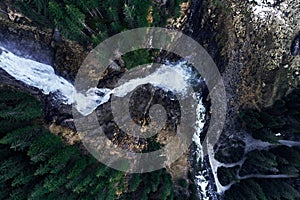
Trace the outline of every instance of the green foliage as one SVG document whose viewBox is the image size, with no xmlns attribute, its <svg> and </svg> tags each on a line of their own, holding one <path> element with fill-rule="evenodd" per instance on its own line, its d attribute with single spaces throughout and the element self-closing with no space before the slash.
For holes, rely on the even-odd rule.
<svg viewBox="0 0 300 200">
<path fill-rule="evenodd" d="M 28 122 L 36 118 L 42 114 L 39 104 L 39 102 L 32 97 L 21 92 L 16 92 L 16 94 L 12 91 L 0 89 L 0 121 L 7 121 L 15 123 L 21 123 Z"/>
<path fill-rule="evenodd" d="M 0 92 L 0 138 L 1 135 L 30 123 L 34 119 L 42 114 L 41 110 L 39 106 L 39 102 L 32 97 L 21 92 L 14 91 L 10 91 L 5 89 L 1 89 Z"/>
<path fill-rule="evenodd" d="M 77 177 L 83 170 L 84 172 L 84 169 L 94 161 L 87 157 L 82 157 L 84 158 L 78 159 L 78 160 L 70 169 L 68 174 L 67 179 L 71 179 Z"/>
<path fill-rule="evenodd" d="M 160 199 L 165 200 L 167 200 L 170 195 L 171 197 L 172 191 L 172 183 L 171 178 L 169 174 L 164 174 L 164 181 L 162 187 L 160 189 Z"/>
<path fill-rule="evenodd" d="M 256 181 L 250 179 L 250 180 L 241 181 L 240 184 L 237 184 L 233 185 L 231 189 L 226 191 L 224 199 L 227 200 L 268 200 L 268 199 L 262 188 L 260 186 Z"/>
<path fill-rule="evenodd" d="M 125 66 L 127 69 L 131 69 L 140 65 L 147 64 L 155 62 L 155 58 L 157 54 L 158 56 L 159 51 L 157 50 L 150 50 L 144 49 L 140 49 L 138 50 L 132 51 L 122 56 L 123 61 L 125 62 Z"/>
<path fill-rule="evenodd" d="M 34 125 L 36 121 L 35 119 L 41 115 L 39 104 L 35 99 L 28 95 L 15 91 L 5 90 L 1 90 L 0 94 L 1 110 L 2 116 L 11 116 L 9 117 L 1 117 L 0 120 L 4 125 L 7 122 L 14 121 L 20 125 L 15 127 L 10 127 L 8 132 L 4 132 L 0 139 L 0 185 L 6 187 L 1 189 L 1 199 L 51 199 L 56 198 L 61 199 L 64 197 L 72 197 L 79 200 L 81 196 L 89 196 L 89 198 L 94 198 L 101 192 L 106 189 L 111 190 L 115 187 L 115 184 L 121 182 L 123 174 L 107 168 L 107 176 L 96 176 L 99 164 L 95 159 L 81 154 L 76 147 L 63 144 L 60 138 L 51 133 L 42 126 Z M 115 192 L 111 194 L 107 194 L 103 197 L 112 199 L 116 197 Z M 98 191 L 94 192 L 95 187 L 101 183 L 102 187 L 97 187 Z M 30 116 L 23 112 L 31 113 Z"/>
<path fill-rule="evenodd" d="M 155 151 L 160 149 L 162 145 L 161 144 L 157 142 L 157 135 L 153 136 L 149 138 L 146 139 L 147 141 L 148 146 L 147 149 L 143 150 L 144 153 L 147 152 Z"/>
<path fill-rule="evenodd" d="M 133 174 L 132 178 L 130 179 L 128 188 L 130 192 L 135 191 L 136 191 L 141 182 L 141 178 L 139 174 Z"/>
<path fill-rule="evenodd" d="M 22 161 L 22 157 L 20 156 L 14 156 L 16 157 L 11 157 L 5 160 L 0 163 L 0 173 L 1 177 L 0 178 L 0 182 L 3 182 L 13 178 L 18 175 L 18 173 L 24 169 L 25 167 L 24 163 Z"/>
<path fill-rule="evenodd" d="M 188 184 L 186 179 L 183 178 L 179 180 L 179 185 L 183 187 L 184 188 L 186 188 Z"/>
<path fill-rule="evenodd" d="M 61 1 L 57 0 L 17 0 L 14 5 L 28 17 L 38 24 L 49 27 L 57 27 L 64 36 L 72 40 L 97 44 L 110 36 L 125 30 L 139 27 L 160 26 L 165 26 L 167 23 L 167 19 L 173 17 L 178 17 L 180 13 L 180 8 L 179 6 L 182 0 L 176 0 L 168 1 L 167 5 L 161 6 L 153 1 L 135 0 L 128 1 L 120 0 L 101 1 L 95 0 L 80 0 L 76 1 L 66 0 Z"/>
<path fill-rule="evenodd" d="M 10 145 L 10 148 L 14 149 L 16 151 L 22 151 L 26 148 L 30 146 L 30 143 L 32 139 L 35 135 L 41 131 L 41 128 L 37 126 L 26 126 L 26 127 L 14 130 L 9 134 L 8 134 L 0 140 L 0 143 L 3 144 Z"/>
<path fill-rule="evenodd" d="M 160 181 L 161 177 L 161 176 L 163 172 L 164 171 L 160 170 L 158 171 L 152 172 L 150 178 L 149 176 L 150 181 L 149 179 L 151 186 L 151 190 L 152 192 L 156 192 L 157 191 L 161 180 Z"/>
<path fill-rule="evenodd" d="M 242 167 L 240 174 L 243 176 L 249 174 L 271 174 L 278 171 L 277 166 L 276 156 L 270 152 L 266 151 L 263 151 L 256 150 L 249 152 L 246 156 L 248 157 L 247 158 L 243 166 Z"/>
<path fill-rule="evenodd" d="M 253 138 L 258 139 L 263 141 L 267 141 L 273 143 L 277 143 L 278 139 L 272 130 L 268 128 L 264 128 L 257 131 L 253 132 L 252 133 Z"/>
<path fill-rule="evenodd" d="M 270 152 L 277 155 L 280 159 L 281 157 L 281 164 L 288 164 L 292 166 L 294 166 L 300 170 L 300 153 L 299 149 L 289 147 L 285 146 L 281 146 L 279 147 L 270 149 Z"/>
<path fill-rule="evenodd" d="M 241 140 L 226 138 L 226 147 L 224 144 L 224 147 L 218 149 L 215 155 L 215 158 L 221 162 L 226 163 L 234 163 L 239 161 L 243 158 L 244 154 L 245 142 L 241 141 Z"/>
<path fill-rule="evenodd" d="M 35 2 L 31 1 L 27 1 L 17 0 L 14 5 L 16 8 L 33 21 L 35 24 L 47 27 L 52 27 L 53 25 L 49 19 L 48 2 L 48 0 L 35 0 Z"/>
<path fill-rule="evenodd" d="M 149 26 L 150 24 L 147 20 L 148 13 L 151 5 L 151 1 L 135 0 L 130 1 L 124 5 L 124 9 L 123 13 L 125 14 L 125 20 L 132 28 L 143 27 Z"/>
<path fill-rule="evenodd" d="M 198 193 L 196 184 L 195 183 L 191 183 L 190 185 L 189 183 L 189 191 L 191 191 L 191 194 L 189 198 L 191 199 L 189 200 L 198 200 L 199 198 L 197 194 Z"/>
<path fill-rule="evenodd" d="M 218 175 L 222 185 L 228 184 L 232 181 L 237 181 L 230 189 L 225 192 L 224 199 L 228 199 L 232 200 L 239 199 L 275 200 L 288 199 L 300 199 L 300 188 L 295 177 L 299 177 L 300 165 L 300 148 L 296 147 L 281 145 L 279 139 L 291 141 L 299 139 L 300 121 L 299 115 L 300 111 L 300 87 L 287 96 L 275 102 L 274 106 L 269 108 L 265 108 L 260 111 L 250 110 L 244 111 L 240 116 L 247 129 L 251 133 L 254 138 L 268 142 L 274 145 L 262 150 L 252 150 L 245 155 L 246 159 L 242 166 L 237 168 L 237 171 L 232 171 L 232 168 L 228 168 L 222 167 L 218 169 Z M 269 177 L 268 179 L 259 178 L 253 179 L 245 179 L 239 180 L 237 174 L 241 177 L 260 175 L 285 175 L 287 178 L 281 179 Z"/>
<path fill-rule="evenodd" d="M 52 1 L 50 2 L 49 3 L 49 16 L 51 21 L 53 21 L 55 27 L 57 27 L 63 35 L 72 40 L 77 40 L 81 41 L 85 38 L 85 34 L 83 34 L 82 29 L 84 28 L 84 24 L 85 16 L 75 5 L 69 4 L 63 5 L 57 2 L 53 1 Z"/>
<path fill-rule="evenodd" d="M 126 194 L 122 195 L 121 199 L 125 199 L 123 200 L 130 199 L 172 199 L 171 196 L 173 193 L 173 188 L 171 176 L 164 170 L 158 170 L 150 173 L 140 174 L 133 174 L 128 184 L 128 189 L 130 192 Z"/>
<path fill-rule="evenodd" d="M 234 167 L 228 168 L 224 167 L 220 167 L 217 172 L 218 178 L 221 184 L 225 186 L 226 185 L 230 184 L 231 182 L 236 180 L 236 178 L 238 167 Z"/>
<path fill-rule="evenodd" d="M 268 198 L 269 199 L 295 199 L 300 197 L 300 193 L 291 186 L 288 181 L 284 180 L 277 180 L 273 179 L 275 180 L 261 180 L 261 182 L 259 183 L 262 189 Z"/>
<path fill-rule="evenodd" d="M 299 89 L 300 88 L 296 89 L 286 97 L 280 100 L 276 101 L 273 107 L 267 108 L 264 109 L 260 112 L 253 110 L 249 110 L 241 112 L 240 116 L 241 120 L 245 123 L 246 128 L 250 131 L 255 138 L 274 143 L 277 139 L 281 138 L 274 136 L 278 133 L 282 133 L 280 134 L 287 137 L 294 137 L 293 135 L 300 133 L 300 100 Z"/>
<path fill-rule="evenodd" d="M 35 137 L 33 141 L 31 141 L 31 144 L 27 153 L 27 154 L 31 159 L 34 162 L 46 161 L 47 159 L 57 151 L 59 151 L 60 148 L 61 150 L 62 144 L 60 138 L 52 134 L 50 134 L 45 130 L 43 130 L 44 132 Z"/>
<path fill-rule="evenodd" d="M 27 167 L 26 171 L 22 172 L 16 177 L 15 178 L 12 182 L 11 186 L 13 187 L 17 187 L 22 185 L 26 185 L 34 179 L 33 169 L 28 169 Z"/>
<path fill-rule="evenodd" d="M 264 150 L 261 151 L 257 150 L 252 151 L 246 155 L 247 159 L 239 171 L 239 167 L 229 168 L 222 167 L 218 169 L 218 176 L 222 185 L 226 185 L 235 180 L 236 182 L 229 190 L 225 192 L 225 199 L 294 199 L 299 198 L 300 190 L 293 182 L 293 178 L 288 178 L 289 174 L 296 177 L 299 176 L 299 165 L 300 161 L 299 157 L 300 152 L 293 148 L 283 146 L 279 146 L 268 151 Z M 239 180 L 237 177 L 237 172 L 241 177 L 249 175 L 269 175 L 284 174 L 288 177 L 284 179 L 275 179 L 277 178 L 262 179 L 264 178 Z"/>
<path fill-rule="evenodd" d="M 246 127 L 251 130 L 256 130 L 260 129 L 264 127 L 262 123 L 259 120 L 259 114 L 255 111 L 248 111 L 244 112 L 241 112 L 240 114 L 240 118 L 246 123 Z"/>
<path fill-rule="evenodd" d="M 163 199 L 171 199 L 173 193 L 171 176 L 164 170 L 159 170 L 152 173 L 142 174 L 134 174 L 128 182 L 128 191 L 125 182 L 125 173 L 111 169 L 100 163 L 90 155 L 86 155 L 79 151 L 76 146 L 67 145 L 62 142 L 61 138 L 51 133 L 42 126 L 36 125 L 36 118 L 41 116 L 39 104 L 36 100 L 28 95 L 16 91 L 2 90 L 0 93 L 1 111 L 3 115 L 7 115 L 7 112 L 16 111 L 10 114 L 11 118 L 0 118 L 2 125 L 13 120 L 20 125 L 8 128 L 0 137 L 0 199 L 97 199 L 110 200 L 117 199 L 146 199 L 160 197 Z M 20 111 L 24 111 L 35 114 L 29 116 Z M 28 116 L 28 118 L 24 118 L 14 115 L 19 115 Z M 117 192 L 122 195 L 117 196 Z"/>
<path fill-rule="evenodd" d="M 38 13 L 42 14 L 43 13 L 46 17 L 48 13 L 47 14 L 47 9 L 49 1 L 50 0 L 29 0 L 25 1 L 27 0 L 23 1 L 27 3 L 26 4 L 33 6 L 36 8 Z"/>
<path fill-rule="evenodd" d="M 285 121 L 284 120 L 280 118 L 275 116 L 271 116 L 271 115 L 265 112 L 260 112 L 260 120 L 265 126 L 265 127 L 273 129 L 275 129 L 281 128 L 285 125 Z"/>
</svg>

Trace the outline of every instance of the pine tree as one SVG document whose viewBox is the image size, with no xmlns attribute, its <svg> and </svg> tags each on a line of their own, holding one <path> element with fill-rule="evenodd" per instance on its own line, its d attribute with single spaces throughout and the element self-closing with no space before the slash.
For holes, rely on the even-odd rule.
<svg viewBox="0 0 300 200">
<path fill-rule="evenodd" d="M 242 167 L 240 174 L 242 176 L 253 173 L 256 174 L 271 174 L 277 171 L 277 167 L 278 165 L 276 160 L 276 156 L 270 152 L 266 151 L 263 151 L 255 150 L 251 152 L 250 151 L 247 155 L 247 158 Z"/>
<path fill-rule="evenodd" d="M 134 192 L 132 191 L 136 191 L 139 186 L 141 182 L 141 178 L 139 174 L 133 174 L 129 182 L 129 186 L 128 187 L 129 191 Z"/>
<path fill-rule="evenodd" d="M 15 157 L 11 157 L 1 162 L 0 163 L 0 182 L 4 182 L 15 177 L 15 176 L 19 175 L 22 170 L 24 170 L 26 166 L 23 160 L 22 156 L 13 156 Z"/>
<path fill-rule="evenodd" d="M 12 95 L 13 91 L 10 91 L 1 89 L 0 92 L 0 103 L 1 107 L 0 112 L 0 121 L 7 121 L 15 123 L 17 123 L 21 121 L 24 123 L 24 122 L 28 122 L 42 115 L 41 111 L 40 106 L 38 101 L 37 101 L 32 97 L 21 92 L 17 92 L 13 94 Z"/>
<path fill-rule="evenodd" d="M 162 188 L 161 186 L 160 191 L 161 199 L 163 200 L 167 200 L 168 198 L 171 194 L 173 189 L 172 188 L 172 183 L 171 178 L 169 174 L 165 174 L 163 175 Z"/>
<path fill-rule="evenodd" d="M 56 136 L 55 135 L 44 132 L 43 132 L 37 137 L 35 137 L 31 144 L 31 145 L 27 153 L 28 156 L 30 156 L 31 160 L 34 162 L 44 161 L 49 158 L 49 156 L 60 150 L 62 146 L 61 140 Z"/>
<path fill-rule="evenodd" d="M 37 126 L 26 126 L 26 127 L 18 129 L 15 130 L 8 134 L 0 140 L 0 143 L 3 144 L 10 145 L 10 148 L 14 149 L 16 151 L 22 151 L 29 147 L 31 144 L 32 140 L 41 130 L 41 128 Z"/>
<path fill-rule="evenodd" d="M 244 111 L 246 112 L 241 112 L 240 114 L 240 118 L 246 123 L 246 127 L 250 130 L 255 130 L 253 131 L 260 129 L 264 127 L 262 123 L 259 120 L 259 113 L 258 113 L 255 111 Z"/>
<path fill-rule="evenodd" d="M 76 177 L 82 172 L 92 163 L 92 159 L 91 159 L 88 157 L 83 157 L 81 158 L 77 161 L 74 164 L 70 169 L 68 174 L 67 179 L 71 179 Z"/>
<path fill-rule="evenodd" d="M 160 170 L 152 172 L 149 176 L 149 180 L 151 187 L 151 192 L 156 192 L 158 189 L 158 185 L 159 187 L 162 171 L 163 170 Z"/>
</svg>

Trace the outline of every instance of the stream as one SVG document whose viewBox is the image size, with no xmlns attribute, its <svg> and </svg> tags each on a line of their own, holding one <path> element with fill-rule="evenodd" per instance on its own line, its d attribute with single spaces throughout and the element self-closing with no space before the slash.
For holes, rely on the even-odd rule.
<svg viewBox="0 0 300 200">
<path fill-rule="evenodd" d="M 99 106 L 108 102 L 112 96 L 121 97 L 125 96 L 141 85 L 150 84 L 163 90 L 176 94 L 176 97 L 184 98 L 186 94 L 188 85 L 194 77 L 186 62 L 182 61 L 180 62 L 163 64 L 151 74 L 143 78 L 137 78 L 126 82 L 114 88 L 104 88 L 91 87 L 85 92 L 77 91 L 74 85 L 66 79 L 56 74 L 54 69 L 51 65 L 53 64 L 53 51 L 38 45 L 32 38 L 20 38 L 3 29 L 0 32 L 0 72 L 5 71 L 4 77 L 12 77 L 25 88 L 35 88 L 56 102 L 55 106 L 60 107 L 56 104 L 73 105 L 81 115 L 87 116 L 96 110 Z M 206 108 L 202 102 L 201 91 L 193 96 L 198 103 L 196 108 L 197 118 L 194 129 L 193 141 L 195 148 L 191 150 L 195 164 L 195 171 L 193 175 L 197 185 L 199 199 L 203 200 L 207 200 L 211 199 L 216 200 L 236 182 L 234 181 L 224 186 L 218 181 L 217 171 L 219 167 L 233 167 L 238 166 L 241 168 L 247 158 L 246 154 L 254 150 L 267 150 L 272 147 L 281 145 L 289 147 L 300 146 L 300 142 L 285 140 L 279 140 L 277 144 L 272 144 L 255 139 L 248 135 L 243 135 L 242 139 L 245 144 L 244 155 L 242 159 L 234 163 L 222 163 L 215 159 L 214 153 L 214 147 L 208 145 L 208 155 L 203 155 L 201 140 L 201 136 L 205 125 L 205 120 Z M 252 22 L 255 27 L 257 22 L 266 21 L 265 25 L 268 27 L 269 21 L 274 20 L 282 24 L 287 24 L 278 29 L 273 29 L 282 35 L 287 35 L 292 28 L 290 20 L 296 20 L 297 12 L 297 1 L 290 3 L 293 1 L 257 0 L 248 0 L 244 2 L 249 6 L 246 14 L 252 13 Z M 186 32 L 190 34 L 193 38 L 201 44 L 204 43 L 215 61 L 221 66 L 226 65 L 218 55 L 219 47 L 215 42 L 214 36 L 216 31 L 210 17 L 204 8 L 207 2 L 203 0 L 191 0 L 190 16 L 188 18 L 188 24 Z M 252 174 L 241 176 L 237 173 L 237 179 L 241 180 L 251 178 L 289 178 L 290 176 L 284 174 L 270 175 Z M 299 36 L 297 36 L 294 43 L 292 54 L 296 55 L 299 51 L 297 44 Z M 227 70 L 233 70 L 228 74 L 235 73 L 234 65 L 225 66 Z M 239 62 L 240 58 L 237 54 L 231 57 L 234 62 Z M 232 8 L 235 12 L 236 20 L 240 15 L 240 11 L 236 8 Z M 232 79 L 232 76 L 222 77 L 228 81 Z M 229 83 L 226 89 L 234 89 Z M 214 3 L 222 3 L 220 0 Z M 237 64 L 236 69 L 241 68 Z M 289 4 L 294 5 L 295 8 L 293 8 Z M 295 10 L 293 19 L 293 9 Z M 294 22 L 296 26 L 300 24 Z M 236 91 L 232 91 L 233 96 Z M 1 84 L 6 83 L 4 80 Z"/>
<path fill-rule="evenodd" d="M 63 104 L 70 105 L 74 105 L 77 110 L 81 115 L 86 116 L 92 113 L 99 106 L 106 103 L 110 100 L 112 95 L 119 97 L 124 97 L 140 85 L 150 84 L 168 92 L 173 92 L 178 98 L 186 98 L 188 85 L 194 82 L 200 82 L 195 80 L 194 73 L 185 61 L 174 63 L 161 64 L 156 70 L 146 77 L 132 79 L 112 89 L 106 88 L 98 88 L 94 87 L 90 88 L 84 93 L 77 91 L 73 84 L 64 78 L 55 74 L 55 71 L 52 66 L 23 57 L 15 54 L 5 48 L 0 46 L 0 68 L 17 80 L 21 82 L 26 86 L 30 86 L 39 89 L 45 95 L 53 94 L 51 96 Z M 195 182 L 198 186 L 198 192 L 199 198 L 203 200 L 218 199 L 218 196 L 228 190 L 236 182 L 232 182 L 225 186 L 221 185 L 218 179 L 217 173 L 218 167 L 227 167 L 242 166 L 246 160 L 246 156 L 236 163 L 225 164 L 218 161 L 214 158 L 214 152 L 213 147 L 208 145 L 208 156 L 203 155 L 202 146 L 200 141 L 200 137 L 204 127 L 205 121 L 205 115 L 206 109 L 202 101 L 201 91 L 199 92 L 194 92 L 193 97 L 198 103 L 196 108 L 197 118 L 194 129 L 193 141 L 196 147 L 193 153 L 196 154 L 196 162 L 200 166 L 195 173 Z M 285 140 L 279 140 L 277 144 L 272 144 L 253 139 L 250 135 L 244 135 L 243 140 L 246 145 L 244 155 L 256 149 L 261 150 L 267 149 L 273 146 L 280 145 L 291 147 L 296 146 L 300 146 L 300 142 Z M 251 178 L 289 178 L 290 176 L 284 174 L 272 175 L 251 174 L 244 176 L 240 176 L 237 172 L 237 178 L 241 180 Z"/>
<path fill-rule="evenodd" d="M 194 77 L 191 70 L 184 61 L 175 63 L 163 64 L 151 74 L 143 78 L 139 78 L 133 79 L 113 89 L 103 88 L 90 88 L 84 93 L 78 92 L 72 84 L 64 78 L 56 75 L 52 66 L 45 64 L 26 58 L 16 55 L 5 48 L 0 46 L 0 68 L 7 72 L 11 76 L 25 84 L 39 89 L 43 94 L 47 95 L 52 94 L 53 98 L 64 104 L 70 105 L 74 104 L 78 112 L 85 116 L 90 114 L 99 106 L 109 101 L 111 96 L 114 95 L 118 97 L 122 97 L 131 92 L 137 87 L 144 84 L 151 84 L 166 91 L 170 91 L 179 95 L 180 98 L 185 98 L 188 86 Z M 202 154 L 202 148 L 200 140 L 200 135 L 203 129 L 205 122 L 205 110 L 200 93 L 195 93 L 194 97 L 198 103 L 196 110 L 197 114 L 197 119 L 193 140 L 196 145 L 197 162 L 202 164 L 204 158 Z M 213 181 L 208 179 L 206 170 L 197 172 L 196 178 L 200 199 L 209 199 L 206 191 L 209 184 Z"/>
</svg>

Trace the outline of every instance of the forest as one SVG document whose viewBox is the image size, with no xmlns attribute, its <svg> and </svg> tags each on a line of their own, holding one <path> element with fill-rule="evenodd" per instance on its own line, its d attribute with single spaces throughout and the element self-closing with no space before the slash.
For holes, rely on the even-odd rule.
<svg viewBox="0 0 300 200">
<path fill-rule="evenodd" d="M 0 182 L 0 199 L 108 199 L 196 199 L 196 186 L 192 183 L 188 183 L 183 179 L 178 181 L 179 188 L 175 194 L 173 188 L 173 181 L 169 173 L 164 169 L 144 174 L 129 174 L 111 169 L 100 163 L 93 157 L 85 151 L 80 150 L 80 144 L 70 145 L 65 143 L 60 136 L 55 135 L 49 131 L 42 112 L 40 102 L 32 96 L 13 89 L 1 88 L 0 93 L 0 121 L 1 127 L 0 134 Z M 119 0 L 106 1 L 90 0 L 23 0 L 17 0 L 14 5 L 16 9 L 27 16 L 37 26 L 49 28 L 57 28 L 63 38 L 72 40 L 83 45 L 96 45 L 108 37 L 125 30 L 138 27 L 155 26 L 163 26 L 167 24 L 167 19 L 178 16 L 180 10 L 179 3 L 184 1 L 178 0 L 171 1 L 166 5 L 160 5 L 150 1 L 136 0 L 129 1 Z M 139 60 L 141 64 L 148 63 L 154 59 L 158 51 L 138 50 L 124 55 L 123 59 L 129 69 L 137 65 L 131 60 Z M 189 195 L 179 190 L 190 191 L 193 195 Z"/>
<path fill-rule="evenodd" d="M 42 113 L 40 102 L 33 97 L 25 93 L 10 89 L 0 89 L 0 122 L 1 126 L 0 135 L 0 199 L 91 199 L 165 199 L 189 199 L 184 193 L 174 195 L 173 184 L 170 174 L 165 169 L 143 174 L 127 174 L 107 167 L 96 160 L 93 156 L 79 148 L 79 144 L 70 145 L 63 142 L 62 138 L 50 132 L 44 124 L 42 118 Z M 188 189 L 195 192 L 196 188 L 193 184 L 189 184 L 184 180 L 178 180 L 183 189 Z"/>
<path fill-rule="evenodd" d="M 61 0 L 17 0 L 15 3 L 15 7 L 21 12 L 31 19 L 35 23 L 40 26 L 56 28 L 60 31 L 61 34 L 67 38 L 78 42 L 98 44 L 109 36 L 116 34 L 122 31 L 134 28 L 154 26 L 162 27 L 168 24 L 168 19 L 175 18 L 180 15 L 180 3 L 187 1 L 185 0 L 175 0 L 169 1 L 165 4 L 155 3 L 155 1 L 135 0 L 112 0 L 108 1 L 90 0 Z"/>
<path fill-rule="evenodd" d="M 65 142 L 62 137 L 49 132 L 49 124 L 45 123 L 44 116 L 40 100 L 19 90 L 0 86 L 0 199 L 89 199 L 122 200 L 135 199 L 192 200 L 199 199 L 197 187 L 192 181 L 193 177 L 190 173 L 188 179 L 173 180 L 169 172 L 165 169 L 143 174 L 127 174 L 110 168 L 100 163 L 83 149 L 80 142 L 71 145 Z M 217 174 L 221 185 L 228 188 L 222 196 L 226 200 L 300 200 L 300 87 L 278 100 L 270 107 L 258 109 L 244 109 L 239 113 L 240 131 L 245 140 L 230 142 L 226 152 L 216 152 L 216 158 L 225 165 L 218 168 Z M 170 19 L 180 16 L 180 4 L 188 0 L 151 1 L 141 0 L 111 0 L 107 1 L 91 0 L 14 0 L 14 7 L 31 20 L 34 26 L 58 30 L 57 43 L 61 40 L 70 40 L 83 46 L 96 46 L 108 37 L 133 28 L 154 26 L 155 27 L 168 27 Z M 155 50 L 141 49 L 122 56 L 125 68 L 130 69 L 138 65 L 152 62 L 156 59 L 159 52 Z M 157 143 L 148 141 L 151 145 L 150 150 L 157 148 Z M 214 0 L 213 3 L 223 5 L 221 1 Z M 210 34 L 206 33 L 202 37 L 209 38 Z"/>
<path fill-rule="evenodd" d="M 222 161 L 232 165 L 218 168 L 218 175 L 223 186 L 231 185 L 231 188 L 225 192 L 224 199 L 233 200 L 243 199 L 264 200 L 291 200 L 300 198 L 300 179 L 299 175 L 300 167 L 300 100 L 300 89 L 299 87 L 285 97 L 279 100 L 271 107 L 260 110 L 245 110 L 239 114 L 244 129 L 256 140 L 247 143 L 241 157 L 241 150 L 237 148 L 232 148 L 230 158 Z M 241 162 L 234 158 L 243 158 Z M 252 145 L 257 148 L 252 149 Z"/>
</svg>

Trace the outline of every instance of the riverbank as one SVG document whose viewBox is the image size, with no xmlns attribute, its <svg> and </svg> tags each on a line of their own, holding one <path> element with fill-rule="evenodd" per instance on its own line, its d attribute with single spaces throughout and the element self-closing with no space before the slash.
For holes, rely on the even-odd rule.
<svg viewBox="0 0 300 200">
<path fill-rule="evenodd" d="M 2 17 L 0 22 L 3 29 L 3 39 L 7 36 L 5 47 L 21 56 L 25 56 L 36 61 L 52 65 L 54 68 L 56 73 L 73 82 L 78 69 L 90 49 L 79 45 L 73 42 L 61 38 L 60 42 L 55 39 L 53 30 L 34 26 L 25 18 L 17 19 L 17 21 L 9 19 L 7 16 L 3 18 Z M 63 136 L 66 142 L 71 144 L 78 143 L 78 135 L 74 134 L 75 127 L 72 119 L 71 106 L 64 105 L 59 102 L 53 100 L 53 94 L 48 95 L 44 95 L 35 88 L 29 87 L 23 83 L 16 81 L 4 72 L 3 71 L 1 81 L 5 84 L 15 85 L 15 87 L 28 92 L 34 95 L 43 102 L 43 110 L 46 123 L 50 124 L 49 129 L 55 134 Z M 189 166 L 188 152 L 177 161 L 168 169 L 172 175 L 176 190 L 176 193 L 179 194 L 183 192 L 188 196 L 190 195 L 183 187 L 178 184 L 178 180 L 187 179 L 189 184 L 192 184 L 192 180 L 188 180 L 190 164 Z M 182 18 L 173 24 L 175 26 L 181 27 L 186 17 L 182 15 Z M 105 114 L 106 106 L 104 106 L 100 120 L 106 120 L 110 117 Z M 15 45 L 8 42 L 11 40 L 16 44 L 23 44 L 23 46 L 15 48 Z M 115 72 L 111 76 L 117 75 Z M 28 57 L 28 55 L 33 55 L 32 57 Z M 109 83 L 106 81 L 109 85 L 114 83 Z"/>
<path fill-rule="evenodd" d="M 299 57 L 291 57 L 289 50 L 292 40 L 299 30 L 299 21 L 296 17 L 286 18 L 282 15 L 283 24 L 280 19 L 258 18 L 263 15 L 256 15 L 250 8 L 256 7 L 248 2 L 244 5 L 235 1 L 228 1 L 227 5 L 217 1 L 212 2 L 204 0 L 191 1 L 188 21 L 183 21 L 184 25 L 180 25 L 184 31 L 198 41 L 212 56 L 222 74 L 227 94 L 227 107 L 226 120 L 223 133 L 215 149 L 219 157 L 223 158 L 222 162 L 229 162 L 230 154 L 228 150 L 232 140 L 242 140 L 243 126 L 239 119 L 240 111 L 251 108 L 257 110 L 272 105 L 274 101 L 287 94 L 298 84 Z M 73 42 L 67 40 L 57 41 L 53 36 L 53 30 L 49 29 L 42 30 L 5 18 L 1 19 L 2 35 L 3 41 L 16 41 L 10 48 L 17 50 L 13 46 L 21 44 L 20 50 L 15 54 L 32 55 L 32 59 L 41 62 L 45 62 L 53 65 L 56 73 L 72 82 L 81 63 L 88 52 L 89 47 L 83 47 Z M 58 124 L 74 129 L 70 107 L 59 105 L 51 100 L 51 95 L 46 97 L 36 90 L 10 78 L 3 70 L 0 74 L 0 81 L 6 84 L 8 83 L 37 96 L 45 101 L 44 106 L 45 117 L 50 124 L 54 121 Z M 189 159 L 185 157 L 179 161 L 179 165 L 170 170 L 174 177 L 187 176 L 188 172 Z M 210 180 L 215 179 L 216 169 L 212 166 L 208 168 Z M 215 189 L 215 183 L 211 180 L 210 187 Z M 297 9 L 290 6 L 289 10 L 293 13 Z M 56 132 L 65 130 L 55 128 Z"/>
<path fill-rule="evenodd" d="M 244 127 L 239 117 L 239 113 L 246 109 L 252 109 L 261 110 L 262 108 L 271 106 L 276 100 L 287 94 L 299 84 L 299 57 L 295 57 L 291 56 L 290 49 L 292 42 L 299 31 L 299 8 L 295 7 L 297 3 L 290 1 L 284 1 L 276 5 L 273 3 L 265 4 L 261 3 L 241 2 L 230 0 L 225 2 L 200 0 L 191 2 L 191 16 L 185 27 L 185 32 L 190 35 L 195 39 L 211 54 L 221 73 L 226 90 L 227 108 L 225 125 L 221 136 L 215 148 L 217 160 L 221 158 L 223 162 L 235 162 L 242 158 L 243 154 L 243 142 L 238 142 L 243 140 L 242 136 L 245 132 Z M 216 180 L 217 169 L 212 166 L 208 167 Z M 233 151 L 236 151 L 235 160 L 231 160 Z M 215 183 L 211 183 L 211 187 L 215 187 Z M 283 12 L 291 14 L 285 16 Z"/>
</svg>

